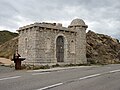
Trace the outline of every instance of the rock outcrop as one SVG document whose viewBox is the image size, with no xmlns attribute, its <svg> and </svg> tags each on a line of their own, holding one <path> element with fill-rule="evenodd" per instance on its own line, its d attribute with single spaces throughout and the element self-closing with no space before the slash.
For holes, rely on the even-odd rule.
<svg viewBox="0 0 120 90">
<path fill-rule="evenodd" d="M 118 63 L 120 59 L 120 44 L 119 40 L 112 38 L 109 36 L 101 34 L 97 34 L 91 31 L 88 31 L 87 36 L 86 34 L 87 38 L 86 36 L 87 40 L 87 58 L 88 62 L 93 63 L 105 64 L 114 63 Z"/>
<path fill-rule="evenodd" d="M 18 37 L 16 37 L 6 42 L 1 45 L 0 46 L 0 57 L 8 58 L 11 59 L 13 54 L 17 48 L 18 44 Z"/>
</svg>

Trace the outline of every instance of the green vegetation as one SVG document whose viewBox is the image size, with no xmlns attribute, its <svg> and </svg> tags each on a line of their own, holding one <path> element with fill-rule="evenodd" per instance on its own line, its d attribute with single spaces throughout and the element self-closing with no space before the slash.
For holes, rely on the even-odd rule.
<svg viewBox="0 0 120 90">
<path fill-rule="evenodd" d="M 31 70 L 32 70 L 45 69 L 50 69 L 50 66 L 48 65 L 24 65 L 23 63 L 22 68 L 22 69 Z"/>
<path fill-rule="evenodd" d="M 58 65 L 60 64 L 50 65 L 46 64 L 48 65 L 36 65 L 24 64 L 22 65 L 22 69 L 29 70 L 34 70 L 43 69 L 47 69 L 59 67 L 63 68 L 67 67 L 80 66 L 90 66 L 90 64 L 86 63 L 88 64 L 75 64 L 69 63 L 71 64 L 66 64 Z"/>
<path fill-rule="evenodd" d="M 18 43 L 18 36 L 17 38 L 18 34 L 19 33 L 15 33 L 7 31 L 0 31 L 0 57 L 9 58 L 11 58 L 14 52 L 17 47 Z"/>
<path fill-rule="evenodd" d="M 11 59 L 18 45 L 18 37 L 15 38 L 10 40 L 6 42 L 1 45 L 0 46 L 0 57 L 2 57 Z"/>
<path fill-rule="evenodd" d="M 6 42 L 7 41 L 11 40 L 13 38 L 18 36 L 18 33 L 15 33 L 4 30 L 5 31 L 0 31 L 0 45 Z"/>
</svg>

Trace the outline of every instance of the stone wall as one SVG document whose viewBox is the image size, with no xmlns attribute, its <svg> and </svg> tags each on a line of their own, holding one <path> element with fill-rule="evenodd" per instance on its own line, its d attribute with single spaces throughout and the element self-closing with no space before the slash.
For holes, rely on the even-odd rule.
<svg viewBox="0 0 120 90">
<path fill-rule="evenodd" d="M 62 24 L 50 23 L 36 23 L 22 27 L 18 30 L 19 32 L 19 45 L 18 43 L 19 52 L 21 55 L 21 56 L 26 58 L 25 62 L 31 64 L 47 64 L 54 63 L 52 64 L 59 63 L 67 64 L 70 63 L 77 64 L 82 63 L 86 63 L 86 31 L 87 25 L 80 19 L 75 19 L 68 28 L 62 27 Z M 64 58 L 63 62 L 58 62 L 56 56 L 56 41 L 59 36 L 62 36 L 64 39 Z"/>
<path fill-rule="evenodd" d="M 36 30 L 33 30 L 36 28 L 32 27 L 34 28 L 24 29 L 19 32 L 19 35 L 18 48 L 18 49 L 21 56 L 26 58 L 26 62 L 31 62 L 35 61 L 35 48 L 36 34 Z"/>
<path fill-rule="evenodd" d="M 50 29 L 44 28 L 40 28 L 35 32 L 37 32 L 36 35 L 36 60 L 40 63 L 55 63 L 57 62 L 56 55 L 56 40 L 58 36 L 63 36 L 64 38 L 64 63 L 73 63 L 75 59 L 75 52 L 73 53 L 71 53 L 70 48 L 71 44 L 70 46 L 72 40 L 75 42 L 76 35 L 75 37 L 76 32 L 72 32 L 68 31 L 66 32 L 61 30 L 61 31 L 58 29 Z"/>
</svg>

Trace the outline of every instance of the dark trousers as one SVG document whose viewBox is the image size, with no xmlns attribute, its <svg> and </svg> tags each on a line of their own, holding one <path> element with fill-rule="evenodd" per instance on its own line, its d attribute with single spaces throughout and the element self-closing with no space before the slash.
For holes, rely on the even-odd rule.
<svg viewBox="0 0 120 90">
<path fill-rule="evenodd" d="M 17 70 L 21 70 L 21 60 L 16 60 L 15 63 L 15 69 Z"/>
</svg>

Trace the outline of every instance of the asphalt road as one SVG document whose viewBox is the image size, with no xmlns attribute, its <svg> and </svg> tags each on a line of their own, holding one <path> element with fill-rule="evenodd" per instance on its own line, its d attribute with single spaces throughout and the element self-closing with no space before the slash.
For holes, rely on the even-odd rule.
<svg viewBox="0 0 120 90">
<path fill-rule="evenodd" d="M 46 72 L 36 71 L 30 71 L 32 72 L 26 71 L 13 71 L 4 73 L 0 73 L 0 90 L 120 90 L 120 65 L 108 65 L 104 66 L 98 66 L 82 67 L 74 69 L 70 69 Z"/>
</svg>

